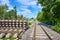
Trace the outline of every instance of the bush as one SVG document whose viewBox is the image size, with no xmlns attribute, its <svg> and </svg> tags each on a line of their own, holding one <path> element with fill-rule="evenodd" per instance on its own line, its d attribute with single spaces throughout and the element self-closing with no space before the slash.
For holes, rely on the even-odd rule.
<svg viewBox="0 0 60 40">
<path fill-rule="evenodd" d="M 29 21 L 28 24 L 28 28 L 30 28 L 31 23 Z"/>
<path fill-rule="evenodd" d="M 60 27 L 57 25 L 53 26 L 52 25 L 52 29 L 57 32 L 60 33 Z"/>
</svg>

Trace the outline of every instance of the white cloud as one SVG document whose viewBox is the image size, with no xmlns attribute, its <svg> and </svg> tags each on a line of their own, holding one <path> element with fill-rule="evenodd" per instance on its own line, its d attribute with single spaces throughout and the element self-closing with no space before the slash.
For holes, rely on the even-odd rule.
<svg viewBox="0 0 60 40">
<path fill-rule="evenodd" d="M 20 9 L 26 12 L 24 13 L 32 13 L 31 10 L 30 10 L 26 8 L 22 8 Z"/>
<path fill-rule="evenodd" d="M 3 5 L 9 2 L 8 0 L 0 0 L 1 3 L 0 4 Z"/>
<path fill-rule="evenodd" d="M 39 8 L 40 10 L 41 6 L 42 5 L 38 5 L 37 7 L 37 0 L 18 0 L 14 1 L 17 2 L 21 4 L 22 4 L 21 8 L 25 8 L 32 7 L 34 9 L 38 9 Z"/>
<path fill-rule="evenodd" d="M 36 6 L 31 6 L 33 9 L 38 10 L 38 8 L 40 12 L 42 10 L 42 6 L 40 5 L 34 5 Z"/>
<path fill-rule="evenodd" d="M 8 4 L 6 5 L 10 8 L 8 8 L 9 10 L 13 9 L 13 8 L 10 3 L 9 0 L 0 0 L 1 4 L 0 2 L 0 5 L 3 5 Z"/>
<path fill-rule="evenodd" d="M 38 1 L 34 0 L 16 0 L 16 2 L 18 2 L 22 4 L 22 5 L 26 5 L 31 6 L 32 5 L 36 5 L 36 2 Z"/>
<path fill-rule="evenodd" d="M 31 10 L 25 8 L 21 8 L 22 11 L 17 10 L 17 12 L 23 14 L 27 15 L 28 14 L 32 14 Z"/>
<path fill-rule="evenodd" d="M 25 16 L 26 18 L 26 16 L 30 18 L 33 16 L 33 12 L 32 14 L 31 10 L 24 8 L 22 8 L 20 9 L 24 11 L 21 11 L 17 10 L 18 12 L 17 11 L 18 14 L 16 15 L 21 15 L 21 14 Z"/>
<path fill-rule="evenodd" d="M 17 15 L 23 14 L 24 16 L 28 16 L 28 17 L 36 17 L 36 12 L 38 12 L 38 11 L 35 11 L 35 10 L 37 10 L 41 8 L 41 6 L 37 6 L 37 0 L 14 0 L 15 2 L 17 2 L 22 5 L 20 5 L 20 8 L 17 8 L 18 10 L 17 10 Z M 4 5 L 4 4 L 7 4 L 9 8 L 8 12 L 10 10 L 13 9 L 13 6 L 10 4 L 10 0 L 0 0 L 1 2 L 0 4 Z M 35 10 L 28 9 L 28 7 L 32 7 L 33 9 L 35 9 Z M 35 13 L 32 13 L 34 11 Z M 16 3 L 17 4 L 17 3 Z M 22 10 L 22 11 L 21 10 Z"/>
<path fill-rule="evenodd" d="M 9 7 L 10 3 L 9 5 L 9 0 L 0 0 L 1 1 L 1 5 L 3 5 L 7 4 Z"/>
<path fill-rule="evenodd" d="M 17 2 L 23 5 L 22 6 L 20 6 L 20 10 L 23 10 L 23 11 L 18 11 L 18 16 L 19 14 L 23 14 L 23 15 L 28 17 L 31 18 L 31 17 L 34 17 L 35 18 L 38 12 L 38 11 L 30 10 L 30 9 L 28 9 L 28 7 L 32 7 L 34 9 L 37 10 L 41 8 L 41 5 L 37 5 L 37 0 L 16 0 L 15 2 Z M 32 13 L 34 11 L 34 13 Z M 32 12 L 31 12 L 32 11 Z"/>
<path fill-rule="evenodd" d="M 27 4 L 33 6 L 37 4 L 37 1 L 33 1 Z"/>
</svg>

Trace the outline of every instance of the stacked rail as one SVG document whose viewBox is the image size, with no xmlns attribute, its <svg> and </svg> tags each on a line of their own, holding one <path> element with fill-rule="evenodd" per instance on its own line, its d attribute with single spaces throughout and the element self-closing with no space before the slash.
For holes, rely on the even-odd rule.
<svg viewBox="0 0 60 40">
<path fill-rule="evenodd" d="M 0 39 L 14 37 L 12 38 L 17 38 L 20 34 L 20 33 L 25 31 L 27 27 L 27 21 L 25 20 L 0 20 Z"/>
</svg>

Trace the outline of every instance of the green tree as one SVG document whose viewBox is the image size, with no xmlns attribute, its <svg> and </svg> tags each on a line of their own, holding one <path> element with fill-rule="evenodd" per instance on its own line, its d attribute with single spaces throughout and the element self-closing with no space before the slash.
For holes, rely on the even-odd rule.
<svg viewBox="0 0 60 40">
<path fill-rule="evenodd" d="M 48 24 L 52 24 L 53 26 L 53 24 L 55 25 L 51 28 L 54 30 L 60 33 L 60 24 L 59 26 L 60 22 L 60 0 L 38 0 L 38 4 L 42 4 L 40 5 L 44 8 L 42 8 L 42 12 L 39 12 L 37 18 L 38 20 Z"/>
<path fill-rule="evenodd" d="M 0 5 L 0 19 L 17 19 L 17 11 L 16 6 L 11 10 L 7 12 L 8 8 L 9 7 L 5 4 L 6 5 Z"/>
<path fill-rule="evenodd" d="M 6 11 L 8 8 L 6 4 L 5 5 L 1 5 L 0 8 L 0 19 L 4 19 L 6 12 Z"/>
<path fill-rule="evenodd" d="M 14 10 L 14 14 L 16 20 L 17 18 L 17 10 L 15 5 Z"/>
</svg>

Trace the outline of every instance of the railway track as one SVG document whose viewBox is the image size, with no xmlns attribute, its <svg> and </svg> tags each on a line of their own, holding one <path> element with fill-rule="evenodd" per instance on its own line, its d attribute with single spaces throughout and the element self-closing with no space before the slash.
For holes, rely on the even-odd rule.
<svg viewBox="0 0 60 40">
<path fill-rule="evenodd" d="M 43 25 L 42 24 L 38 25 L 38 23 L 34 23 L 36 24 L 32 25 L 32 27 L 27 31 L 26 32 L 22 38 L 24 38 L 21 40 L 60 40 L 60 34 L 57 33 Z"/>
<path fill-rule="evenodd" d="M 38 35 L 38 33 L 36 33 L 37 32 L 36 26 L 37 27 L 35 23 L 34 33 L 33 33 L 33 37 L 32 37 L 33 38 L 32 40 L 40 40 L 41 39 L 41 40 L 45 40 L 45 38 L 44 37 L 42 37 L 43 39 L 39 38 L 41 35 Z M 45 36 L 47 37 L 46 39 L 48 40 L 52 40 L 52 38 L 48 35 L 48 33 L 45 31 L 45 29 L 40 25 L 40 28 L 42 29 L 43 32 L 44 32 L 44 34 L 42 34 L 43 35 L 45 34 Z M 37 38 L 37 35 L 40 36 Z M 39 38 L 39 39 L 38 38 Z"/>
<path fill-rule="evenodd" d="M 60 37 L 58 38 L 59 35 L 54 35 L 52 33 L 49 33 L 50 32 L 45 29 L 42 25 L 40 25 L 40 29 L 42 29 L 42 31 L 38 31 L 39 30 L 39 28 L 37 29 L 38 26 L 37 26 L 37 24 L 35 23 L 35 28 L 34 29 L 33 37 L 32 37 L 33 39 L 32 40 L 40 40 L 41 39 L 41 40 L 60 40 Z M 42 38 L 40 38 L 41 34 L 39 36 L 37 32 L 42 32 L 43 30 L 44 34 L 42 34 L 43 35 L 45 34 L 46 38 L 43 37 Z M 39 37 L 37 37 L 37 34 Z M 51 30 L 50 31 L 51 31 Z M 56 34 L 56 33 L 55 33 Z M 38 39 L 39 38 L 39 39 Z M 43 39 L 42 38 L 43 38 Z"/>
<path fill-rule="evenodd" d="M 35 38 L 36 34 L 36 22 L 35 25 L 33 36 L 32 40 L 36 40 L 36 36 Z"/>
<path fill-rule="evenodd" d="M 53 40 L 52 39 L 48 34 L 44 28 L 40 25 L 43 30 L 47 36 L 48 36 L 49 40 Z"/>
</svg>

